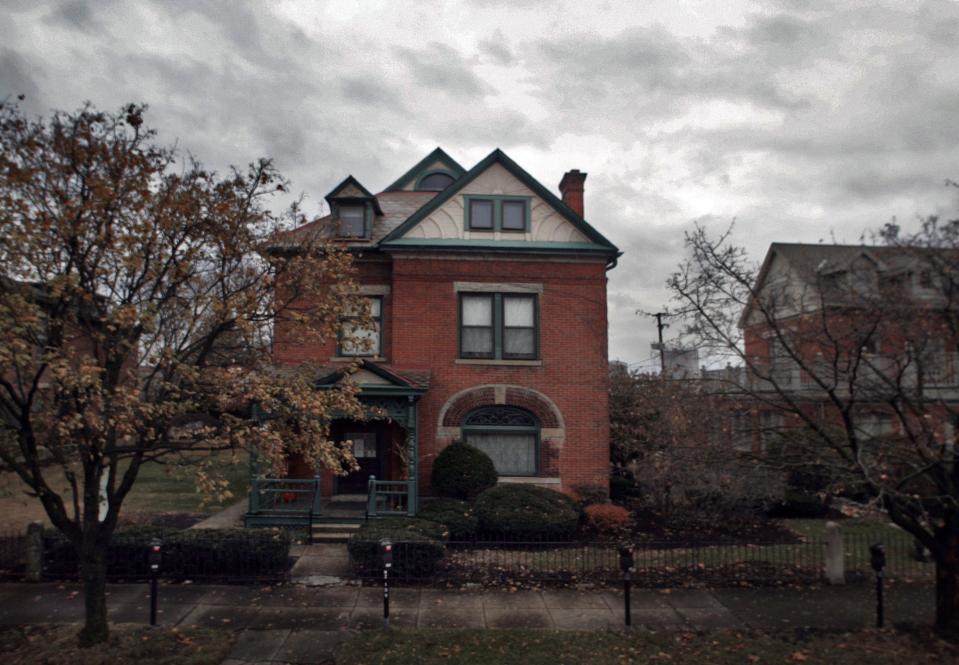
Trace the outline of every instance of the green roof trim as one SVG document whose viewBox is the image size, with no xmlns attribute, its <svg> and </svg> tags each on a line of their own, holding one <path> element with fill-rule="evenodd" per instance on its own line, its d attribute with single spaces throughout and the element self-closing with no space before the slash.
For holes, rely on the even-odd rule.
<svg viewBox="0 0 959 665">
<path fill-rule="evenodd" d="M 376 197 L 367 189 L 352 175 L 349 175 L 324 197 L 328 204 L 334 199 L 339 198 L 339 192 L 351 185 L 360 190 L 363 195 L 362 198 L 371 200 L 373 207 L 377 214 L 382 215 L 382 211 Z M 344 198 L 351 198 L 356 199 L 354 194 Z M 332 211 L 332 204 L 330 206 Z"/>
<path fill-rule="evenodd" d="M 434 162 L 439 161 L 445 164 L 450 174 L 456 178 L 461 177 L 466 171 L 463 167 L 445 152 L 442 148 L 437 147 L 385 189 L 384 191 L 399 191 L 409 184 L 418 182 L 425 173 L 429 168 Z"/>
<path fill-rule="evenodd" d="M 380 245 L 385 248 L 393 246 L 411 229 L 433 212 L 455 196 L 459 191 L 495 163 L 499 163 L 524 184 L 571 223 L 594 243 L 587 246 L 594 250 L 599 250 L 608 255 L 617 255 L 621 254 L 618 248 L 604 236 L 573 211 L 560 199 L 547 189 L 498 148 L 441 192 L 381 240 Z M 512 243 L 518 246 L 511 249 L 534 249 L 537 241 L 516 243 L 515 241 L 479 241 L 491 245 L 490 249 Z M 584 245 L 584 243 L 545 243 L 551 245 L 559 245 L 568 247 L 572 245 Z M 457 244 L 471 247 L 473 241 L 453 240 Z M 417 244 L 425 241 L 418 238 Z"/>
<path fill-rule="evenodd" d="M 608 257 L 611 253 L 610 248 L 593 243 L 577 242 L 503 240 L 470 240 L 450 238 L 402 238 L 386 243 L 380 243 L 383 250 L 436 249 L 441 248 L 445 249 L 471 251 L 495 251 L 553 253 L 573 252 L 580 253 L 591 253 Z"/>
</svg>

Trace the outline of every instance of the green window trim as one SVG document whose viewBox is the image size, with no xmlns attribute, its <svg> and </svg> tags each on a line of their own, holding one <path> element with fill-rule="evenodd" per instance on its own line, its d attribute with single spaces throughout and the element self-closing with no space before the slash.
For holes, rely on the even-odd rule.
<svg viewBox="0 0 959 665">
<path fill-rule="evenodd" d="M 481 407 L 472 411 L 464 417 L 461 432 L 464 441 L 468 443 L 470 434 L 505 434 L 528 435 L 533 437 L 534 468 L 528 473 L 508 473 L 497 469 L 498 475 L 505 477 L 516 477 L 539 476 L 541 472 L 541 451 L 542 445 L 541 426 L 535 416 L 524 409 L 511 406 L 500 405 L 491 407 Z M 529 424 L 519 424 L 495 425 L 489 424 L 474 424 L 470 422 L 478 415 L 488 412 L 498 412 L 500 411 L 507 412 L 511 411 L 521 413 L 528 418 Z"/>
<path fill-rule="evenodd" d="M 531 218 L 532 196 L 496 195 L 464 195 L 464 230 L 468 231 L 514 233 L 521 234 L 531 232 Z M 492 228 L 479 227 L 474 229 L 471 219 L 471 205 L 472 201 L 488 201 L 492 203 L 493 213 L 493 223 Z M 504 202 L 519 202 L 524 204 L 524 229 L 503 228 L 503 206 Z"/>
<path fill-rule="evenodd" d="M 458 296 L 458 350 L 460 359 L 532 360 L 540 360 L 540 322 L 539 299 L 538 294 L 518 293 L 460 292 Z M 504 322 L 504 300 L 510 298 L 532 299 L 533 313 L 533 352 L 528 354 L 505 353 L 503 340 L 505 327 Z M 464 317 L 463 306 L 466 297 L 488 297 L 492 301 L 491 306 L 493 342 L 493 349 L 491 353 L 468 353 L 464 351 L 463 344 Z M 486 328 L 491 326 L 481 326 Z"/>
<path fill-rule="evenodd" d="M 368 201 L 361 199 L 343 199 L 335 202 L 335 213 L 337 224 L 336 237 L 340 239 L 350 239 L 354 238 L 367 239 L 371 238 L 372 224 L 372 206 Z M 344 207 L 363 207 L 364 213 L 364 230 L 362 235 L 350 235 L 344 234 L 340 216 L 340 209 Z"/>
<path fill-rule="evenodd" d="M 377 358 L 384 357 L 383 352 L 383 326 L 384 300 L 383 296 L 365 296 L 367 300 L 371 301 L 375 300 L 379 301 L 379 315 L 371 317 L 377 329 L 377 349 L 363 352 L 352 352 L 346 351 L 343 347 L 343 324 L 348 322 L 358 317 L 342 316 L 339 320 L 340 324 L 337 331 L 336 355 L 339 357 L 362 357 Z"/>
<path fill-rule="evenodd" d="M 451 179 L 447 187 L 456 181 L 457 176 L 448 170 L 444 169 L 432 169 L 422 173 L 417 179 L 413 188 L 414 191 L 443 191 L 445 188 L 437 190 L 438 189 L 422 189 L 422 184 L 425 179 L 433 175 L 443 175 L 447 176 Z"/>
</svg>

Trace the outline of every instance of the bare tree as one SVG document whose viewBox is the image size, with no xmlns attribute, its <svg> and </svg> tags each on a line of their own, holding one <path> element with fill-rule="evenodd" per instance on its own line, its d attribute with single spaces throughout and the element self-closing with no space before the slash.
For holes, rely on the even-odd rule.
<svg viewBox="0 0 959 665">
<path fill-rule="evenodd" d="M 703 381 L 695 379 L 674 379 L 628 371 L 624 368 L 613 367 L 610 382 L 611 449 L 615 466 L 632 475 L 641 487 L 644 503 L 672 517 L 683 517 L 687 522 L 709 523 L 737 521 L 750 522 L 783 495 L 782 474 L 756 462 L 751 450 L 737 449 L 736 432 L 732 431 L 730 418 L 726 417 L 734 409 L 727 398 L 710 391 Z"/>
<path fill-rule="evenodd" d="M 289 451 L 303 454 L 314 466 L 341 469 L 352 462 L 350 451 L 328 440 L 328 422 L 332 412 L 363 416 L 353 387 L 315 391 L 310 372 L 278 372 L 271 367 L 272 327 L 291 321 L 304 342 L 320 342 L 335 333 L 339 312 L 360 306 L 347 254 L 329 245 L 304 243 L 300 252 L 270 251 L 281 246 L 284 229 L 305 222 L 296 204 L 277 215 L 266 206 L 271 197 L 288 187 L 268 159 L 220 177 L 191 160 L 177 167 L 174 151 L 154 144 L 155 134 L 143 125 L 143 107 L 132 105 L 113 115 L 87 106 L 74 113 L 56 113 L 47 121 L 26 119 L 15 105 L 0 104 L 0 368 L 0 456 L 42 504 L 51 522 L 76 548 L 86 600 L 86 622 L 79 636 L 83 645 L 104 641 L 108 631 L 105 600 L 106 554 L 124 499 L 134 486 L 142 464 L 186 451 L 256 448 L 261 458 L 279 467 Z M 196 478 L 202 490 L 221 487 L 200 463 Z M 249 416 L 253 402 L 273 417 L 257 424 Z M 54 489 L 58 475 L 66 479 L 70 489 L 61 495 Z M 42 464 L 45 454 L 52 456 L 53 465 Z"/>
<path fill-rule="evenodd" d="M 687 324 L 687 332 L 714 358 L 736 359 L 739 371 L 725 372 L 726 393 L 761 413 L 761 427 L 778 435 L 762 437 L 770 459 L 785 464 L 828 468 L 839 483 L 856 482 L 877 498 L 892 520 L 928 547 L 937 564 L 937 624 L 959 631 L 959 467 L 956 463 L 957 365 L 959 270 L 958 222 L 929 218 L 914 235 L 904 236 L 892 225 L 882 232 L 883 243 L 875 246 L 773 245 L 761 267 L 751 263 L 744 249 L 732 243 L 730 231 L 713 239 L 701 227 L 686 236 L 689 257 L 668 282 Z"/>
</svg>

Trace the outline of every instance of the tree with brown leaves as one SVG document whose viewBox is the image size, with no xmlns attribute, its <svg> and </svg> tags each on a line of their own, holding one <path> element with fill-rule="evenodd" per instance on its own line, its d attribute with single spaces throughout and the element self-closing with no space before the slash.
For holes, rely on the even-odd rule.
<svg viewBox="0 0 959 665">
<path fill-rule="evenodd" d="M 279 251 L 282 231 L 305 223 L 296 203 L 279 213 L 270 211 L 271 198 L 289 188 L 268 159 L 219 177 L 192 159 L 178 165 L 175 150 L 156 145 L 156 133 L 144 125 L 144 107 L 131 105 L 116 113 L 101 113 L 88 105 L 73 113 L 55 113 L 47 120 L 28 120 L 15 104 L 0 104 L 0 416 L 0 460 L 17 474 L 42 504 L 51 522 L 76 548 L 85 595 L 86 621 L 79 638 L 84 645 L 104 641 L 108 633 L 105 598 L 106 554 L 124 500 L 135 483 L 142 464 L 173 454 L 247 448 L 278 469 L 288 453 L 300 453 L 315 467 L 341 469 L 353 463 L 349 450 L 330 441 L 328 423 L 333 412 L 359 418 L 364 415 L 351 385 L 332 390 L 314 390 L 310 370 L 278 372 L 271 365 L 271 333 L 279 318 L 294 319 L 303 343 L 319 343 L 335 334 L 341 312 L 362 309 L 347 253 L 325 244 L 304 245 L 295 253 Z M 213 492 L 223 485 L 198 465 L 199 488 Z M 252 403 L 271 417 L 258 424 L 250 416 Z M 67 480 L 70 490 L 61 494 L 53 490 L 57 475 Z"/>
</svg>

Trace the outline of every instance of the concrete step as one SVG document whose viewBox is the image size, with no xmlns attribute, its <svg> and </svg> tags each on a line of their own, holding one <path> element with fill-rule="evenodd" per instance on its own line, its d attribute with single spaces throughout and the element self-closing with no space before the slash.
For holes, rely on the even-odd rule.
<svg viewBox="0 0 959 665">
<path fill-rule="evenodd" d="M 344 543 L 348 542 L 353 533 L 348 531 L 314 531 L 312 534 L 312 543 Z"/>
<path fill-rule="evenodd" d="M 361 524 L 357 523 L 337 522 L 317 522 L 312 524 L 312 529 L 315 532 L 330 531 L 338 532 L 347 531 L 354 531 L 360 528 Z"/>
</svg>

